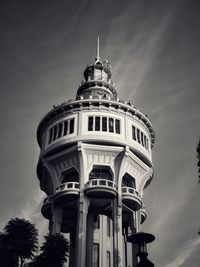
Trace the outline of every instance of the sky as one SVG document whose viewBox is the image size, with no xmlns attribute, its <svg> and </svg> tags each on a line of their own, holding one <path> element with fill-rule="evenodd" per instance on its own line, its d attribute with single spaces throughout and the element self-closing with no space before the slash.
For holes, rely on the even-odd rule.
<svg viewBox="0 0 200 267">
<path fill-rule="evenodd" d="M 200 1 L 190 0 L 170 0 L 166 1 L 146 0 L 79 0 L 51 0 L 47 1 L 29 0 L 8 1 L 0 0 L 0 9 L 0 152 L 0 232 L 10 218 L 21 217 L 28 219 L 37 225 L 41 236 L 47 233 L 47 222 L 39 212 L 45 195 L 39 188 L 39 184 L 36 174 L 36 166 L 40 151 L 36 139 L 36 130 L 41 119 L 53 106 L 75 97 L 77 88 L 82 80 L 85 66 L 95 60 L 96 40 L 100 34 L 100 57 L 111 62 L 114 82 L 120 99 L 129 100 L 145 114 L 147 114 L 155 129 L 156 138 L 153 150 L 154 179 L 144 192 L 144 201 L 148 216 L 141 230 L 155 234 L 156 239 L 149 247 L 149 258 L 154 262 L 156 267 L 198 267 L 200 260 L 200 237 L 197 232 L 200 225 L 200 185 L 198 181 L 196 150 L 200 134 L 200 74 Z"/>
</svg>

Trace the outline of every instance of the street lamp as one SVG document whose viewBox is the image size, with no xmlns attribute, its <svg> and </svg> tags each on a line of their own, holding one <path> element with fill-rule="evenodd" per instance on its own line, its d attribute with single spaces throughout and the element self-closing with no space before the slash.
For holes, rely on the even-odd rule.
<svg viewBox="0 0 200 267">
<path fill-rule="evenodd" d="M 153 242 L 155 240 L 155 236 L 151 234 L 142 232 L 141 232 L 128 236 L 127 241 L 131 243 L 135 244 L 138 246 L 138 250 L 137 255 L 140 259 L 140 260 L 136 267 L 153 267 L 154 265 L 151 261 L 147 259 L 148 254 L 147 252 L 147 248 L 146 244 Z"/>
</svg>

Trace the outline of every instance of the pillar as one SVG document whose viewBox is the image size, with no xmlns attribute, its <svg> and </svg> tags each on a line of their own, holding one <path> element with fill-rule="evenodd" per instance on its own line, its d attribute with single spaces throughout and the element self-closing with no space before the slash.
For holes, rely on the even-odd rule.
<svg viewBox="0 0 200 267">
<path fill-rule="evenodd" d="M 52 210 L 52 214 L 50 222 L 49 229 L 51 235 L 54 234 L 59 233 L 61 232 L 62 218 L 62 208 L 58 206 L 53 205 Z"/>
<path fill-rule="evenodd" d="M 88 206 L 88 199 L 83 197 L 85 196 L 84 195 L 82 192 L 83 195 L 80 195 L 80 199 L 78 211 L 77 224 L 76 244 L 76 260 L 75 267 L 87 267 L 86 264 L 86 259 L 85 257 L 86 253 L 86 249 L 87 245 L 86 242 L 87 224 Z"/>
<path fill-rule="evenodd" d="M 123 250 L 122 237 L 123 239 L 122 230 L 122 206 L 118 204 L 118 200 L 116 197 L 113 201 L 113 262 L 114 262 L 113 266 L 116 267 L 123 267 Z"/>
</svg>

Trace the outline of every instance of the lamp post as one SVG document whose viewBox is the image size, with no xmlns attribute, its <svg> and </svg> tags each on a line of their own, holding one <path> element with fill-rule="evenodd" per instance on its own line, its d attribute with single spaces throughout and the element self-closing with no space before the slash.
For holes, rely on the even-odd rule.
<svg viewBox="0 0 200 267">
<path fill-rule="evenodd" d="M 138 250 L 137 255 L 140 259 L 140 260 L 136 267 L 153 267 L 154 265 L 151 261 L 147 259 L 148 254 L 147 252 L 147 248 L 146 244 L 153 242 L 155 240 L 155 236 L 151 234 L 142 232 L 140 232 L 129 236 L 128 237 L 127 241 L 131 243 L 135 244 L 138 246 Z"/>
</svg>

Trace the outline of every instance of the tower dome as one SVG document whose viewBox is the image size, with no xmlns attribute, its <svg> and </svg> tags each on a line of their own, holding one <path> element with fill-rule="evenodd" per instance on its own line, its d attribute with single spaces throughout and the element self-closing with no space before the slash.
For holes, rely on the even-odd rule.
<svg viewBox="0 0 200 267">
<path fill-rule="evenodd" d="M 84 79 L 78 89 L 76 98 L 80 98 L 81 96 L 86 97 L 90 96 L 94 97 L 98 97 L 100 96 L 105 97 L 109 97 L 112 99 L 116 99 L 117 97 L 117 93 L 115 89 L 111 77 L 112 79 L 112 74 L 111 70 L 112 68 L 108 60 L 102 61 L 99 55 L 99 38 L 98 36 L 97 47 L 97 55 L 95 59 L 95 62 L 88 65 L 86 67 L 84 71 Z"/>
</svg>

